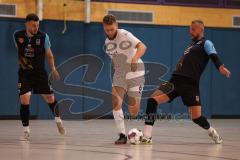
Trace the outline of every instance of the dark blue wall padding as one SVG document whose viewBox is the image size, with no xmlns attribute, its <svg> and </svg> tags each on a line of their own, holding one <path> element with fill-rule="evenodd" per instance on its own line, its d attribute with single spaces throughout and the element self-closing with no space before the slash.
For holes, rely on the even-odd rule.
<svg viewBox="0 0 240 160">
<path fill-rule="evenodd" d="M 239 93 L 240 87 L 239 83 L 240 79 L 240 67 L 239 62 L 240 56 L 239 52 L 240 48 L 240 33 L 239 29 L 228 29 L 206 28 L 206 38 L 212 40 L 218 52 L 220 57 L 224 63 L 232 72 L 232 76 L 229 80 L 219 74 L 214 65 L 210 61 L 201 79 L 201 95 L 203 114 L 210 118 L 213 115 L 240 115 L 240 95 Z M 110 63 L 109 57 L 104 53 L 103 48 L 105 37 L 101 23 L 94 23 L 86 24 L 82 22 L 67 22 L 68 29 L 65 34 L 61 34 L 63 27 L 63 21 L 43 20 L 40 25 L 41 30 L 49 34 L 57 66 L 63 63 L 68 59 L 79 54 L 92 54 L 100 57 L 104 64 L 103 68 L 98 78 L 95 83 L 91 84 L 84 83 L 82 80 L 86 67 L 81 67 L 70 75 L 66 81 L 69 84 L 84 85 L 89 87 L 96 88 L 111 92 Z M 142 60 L 149 61 L 160 63 L 169 67 L 169 72 L 162 78 L 166 80 L 170 78 L 170 74 L 173 70 L 178 60 L 183 53 L 184 49 L 190 41 L 188 27 L 168 26 L 140 25 L 126 24 L 120 24 L 120 27 L 128 30 L 144 42 L 148 47 L 147 51 Z M 15 116 L 19 115 L 19 102 L 17 90 L 17 53 L 14 45 L 12 36 L 15 30 L 24 28 L 24 21 L 17 19 L 0 19 L 0 78 L 1 82 L 0 87 L 0 116 Z M 56 94 L 57 99 L 61 100 L 65 98 L 71 98 L 75 100 L 71 111 L 76 113 L 92 110 L 100 101 L 87 97 Z M 35 115 L 40 119 L 47 119 L 52 118 L 49 109 L 40 95 L 33 95 L 31 105 L 31 115 Z M 159 113 L 172 113 L 179 114 L 187 113 L 187 107 L 183 106 L 181 99 L 177 98 L 174 102 L 161 105 L 158 110 Z M 142 99 L 141 112 L 144 113 L 146 105 L 146 99 Z M 126 104 L 124 109 L 126 112 Z"/>
</svg>

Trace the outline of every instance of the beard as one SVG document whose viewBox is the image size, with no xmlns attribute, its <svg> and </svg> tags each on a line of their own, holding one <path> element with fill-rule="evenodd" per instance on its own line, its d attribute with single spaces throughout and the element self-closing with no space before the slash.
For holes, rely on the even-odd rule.
<svg viewBox="0 0 240 160">
<path fill-rule="evenodd" d="M 192 37 L 192 41 L 196 41 L 200 39 L 200 38 L 199 34 L 198 36 Z"/>
<path fill-rule="evenodd" d="M 116 33 L 111 37 L 110 38 L 107 34 L 108 39 L 110 40 L 114 40 L 115 39 L 117 35 L 117 30 Z"/>
<path fill-rule="evenodd" d="M 32 35 L 36 35 L 38 31 L 29 31 Z"/>
</svg>

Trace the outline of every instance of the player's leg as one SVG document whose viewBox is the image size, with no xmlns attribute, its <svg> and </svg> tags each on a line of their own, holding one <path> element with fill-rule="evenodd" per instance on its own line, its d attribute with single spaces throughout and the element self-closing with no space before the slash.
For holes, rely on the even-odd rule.
<svg viewBox="0 0 240 160">
<path fill-rule="evenodd" d="M 28 140 L 30 136 L 29 120 L 30 115 L 30 111 L 29 106 L 30 102 L 31 92 L 28 92 L 22 95 L 20 95 L 20 104 L 21 102 L 20 111 L 20 115 L 23 127 L 24 133 L 23 137 L 21 137 L 21 140 Z"/>
<path fill-rule="evenodd" d="M 41 94 L 43 97 L 45 101 L 48 105 L 54 117 L 60 117 L 59 108 L 57 103 L 57 99 L 56 101 L 54 94 Z"/>
<path fill-rule="evenodd" d="M 153 126 L 155 122 L 157 111 L 158 104 L 159 105 L 163 103 L 170 102 L 178 96 L 176 89 L 174 86 L 175 81 L 174 79 L 170 79 L 170 80 L 171 81 L 162 83 L 158 89 L 154 92 L 148 100 L 147 103 L 146 113 L 144 131 L 144 137 L 142 141 L 143 143 L 147 144 L 152 143 L 152 132 Z"/>
<path fill-rule="evenodd" d="M 128 109 L 131 117 L 133 118 L 137 117 L 138 114 L 140 109 L 141 97 L 136 97 L 128 96 Z"/>
<path fill-rule="evenodd" d="M 20 137 L 20 140 L 28 140 L 30 136 L 29 120 L 30 116 L 30 110 L 29 105 L 30 107 L 31 90 L 31 84 L 27 78 L 26 80 L 26 77 L 20 74 L 19 76 L 18 83 L 18 88 L 20 103 L 20 116 L 22 123 L 23 128 L 23 132 L 24 132 L 22 137 Z"/>
<path fill-rule="evenodd" d="M 142 81 L 142 83 L 140 85 L 135 82 L 131 82 L 129 86 L 128 93 L 127 92 L 128 96 L 128 109 L 130 114 L 132 118 L 134 118 L 138 115 L 140 108 L 141 99 L 144 83 L 144 81 Z"/>
<path fill-rule="evenodd" d="M 195 84 L 190 84 L 182 86 L 179 92 L 182 92 L 180 93 L 184 104 L 189 107 L 189 114 L 194 123 L 195 123 L 207 131 L 209 135 L 215 142 L 216 143 L 222 143 L 222 139 L 218 134 L 214 128 L 210 126 L 209 122 L 207 120 L 204 116 L 202 116 L 201 110 L 201 106 L 200 95 L 199 86 Z"/>
<path fill-rule="evenodd" d="M 116 86 L 113 86 L 112 89 L 112 99 L 113 111 L 113 115 L 117 128 L 119 132 L 119 139 L 115 141 L 115 144 L 125 144 L 127 143 L 127 139 L 125 127 L 124 122 L 124 115 L 122 109 L 123 98 L 124 98 L 126 91 L 124 88 Z"/>
<path fill-rule="evenodd" d="M 48 105 L 52 113 L 55 118 L 56 123 L 60 134 L 64 135 L 65 133 L 66 135 L 66 132 L 62 121 L 60 117 L 60 115 L 58 103 L 56 99 L 55 98 L 54 94 L 53 93 L 51 94 L 41 94 L 43 97 L 45 101 Z"/>
<path fill-rule="evenodd" d="M 157 112 L 157 108 L 160 104 L 168 102 L 170 99 L 168 95 L 163 93 L 164 92 L 160 90 L 156 90 L 147 101 L 146 115 L 145 120 L 144 133 L 143 131 L 144 137 L 142 141 L 143 143 L 148 144 L 152 143 L 152 133 L 153 125 L 154 125 Z"/>
<path fill-rule="evenodd" d="M 202 117 L 201 111 L 201 107 L 200 105 L 198 106 L 189 106 L 189 114 L 194 123 L 195 123 L 204 129 L 207 130 L 207 131 L 209 135 L 214 141 L 217 145 L 218 144 L 222 143 L 222 139 L 214 128 L 210 126 L 209 122 L 207 120 L 203 115 Z"/>
</svg>

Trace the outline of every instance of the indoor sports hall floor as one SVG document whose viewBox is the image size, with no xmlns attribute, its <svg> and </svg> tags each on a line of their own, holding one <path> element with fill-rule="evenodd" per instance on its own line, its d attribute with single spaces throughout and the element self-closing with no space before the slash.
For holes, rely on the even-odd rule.
<svg viewBox="0 0 240 160">
<path fill-rule="evenodd" d="M 130 145 L 130 144 L 119 146 L 114 145 L 113 141 L 117 138 L 115 126 L 113 120 L 70 121 L 65 121 L 65 125 L 67 129 L 67 136 L 62 136 L 58 135 L 54 121 L 35 120 L 31 121 L 31 137 L 30 142 L 24 142 L 18 140 L 22 130 L 21 126 L 19 121 L 11 120 L 2 120 L 0 123 L 0 159 L 3 160 L 158 160 L 213 160 L 240 160 L 240 120 L 211 120 L 211 122 L 222 136 L 224 141 L 222 145 L 215 145 L 210 139 L 204 130 L 199 128 L 190 121 L 185 120 L 179 121 L 157 121 L 154 131 L 153 145 Z M 128 129 L 135 127 L 142 129 L 143 121 L 127 121 L 126 124 Z"/>
</svg>

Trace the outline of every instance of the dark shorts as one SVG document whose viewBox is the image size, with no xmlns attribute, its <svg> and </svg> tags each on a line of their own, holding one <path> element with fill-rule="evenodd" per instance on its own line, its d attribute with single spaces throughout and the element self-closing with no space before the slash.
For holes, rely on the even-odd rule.
<svg viewBox="0 0 240 160">
<path fill-rule="evenodd" d="M 159 90 L 160 90 L 169 97 L 170 100 L 168 101 L 170 102 L 176 98 L 179 97 L 181 97 L 182 101 L 183 101 L 184 105 L 189 106 L 197 106 L 201 105 L 200 97 L 199 84 L 199 83 L 195 81 L 190 78 L 185 77 L 176 75 L 173 75 L 171 79 L 167 82 L 164 82 L 164 83 L 160 85 Z"/>
<path fill-rule="evenodd" d="M 52 94 L 53 92 L 49 83 L 48 79 L 48 75 L 46 71 L 41 71 L 43 72 L 36 72 L 38 73 L 30 72 L 19 72 L 18 85 L 18 89 L 19 95 L 22 95 L 30 91 L 33 91 L 34 94 Z"/>
</svg>

